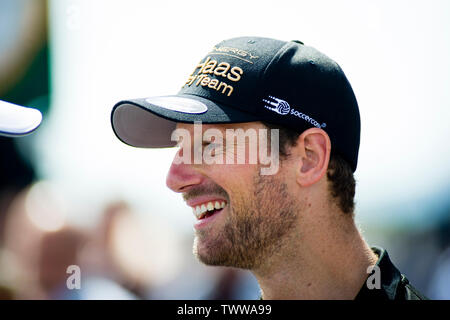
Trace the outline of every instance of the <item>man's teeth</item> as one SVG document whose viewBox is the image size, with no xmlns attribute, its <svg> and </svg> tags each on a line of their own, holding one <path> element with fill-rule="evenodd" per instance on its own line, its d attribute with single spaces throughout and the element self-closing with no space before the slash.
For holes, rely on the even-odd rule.
<svg viewBox="0 0 450 320">
<path fill-rule="evenodd" d="M 208 211 L 218 210 L 224 208 L 226 203 L 224 201 L 218 202 L 220 201 L 217 201 L 213 202 L 209 202 L 199 205 L 195 206 L 193 209 L 194 215 L 199 219 Z"/>
</svg>

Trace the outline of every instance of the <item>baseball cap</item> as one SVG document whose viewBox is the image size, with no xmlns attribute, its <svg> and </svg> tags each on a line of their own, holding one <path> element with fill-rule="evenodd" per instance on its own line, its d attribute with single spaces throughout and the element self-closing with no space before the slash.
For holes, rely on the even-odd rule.
<svg viewBox="0 0 450 320">
<path fill-rule="evenodd" d="M 17 105 L 15 104 L 0 100 L 0 136 L 9 136 L 13 137 L 26 135 L 32 132 L 39 127 L 42 120 L 42 115 L 40 111 L 36 109 Z"/>
<path fill-rule="evenodd" d="M 360 116 L 357 102 L 350 84 L 340 66 L 334 61 L 314 48 L 305 45 L 300 41 L 283 41 L 274 39 L 257 37 L 239 37 L 220 42 L 196 65 L 179 92 L 175 95 L 124 100 L 117 103 L 113 108 L 111 116 L 112 127 L 117 137 L 126 144 L 138 147 L 158 148 L 175 146 L 176 142 L 171 140 L 171 134 L 178 122 L 189 123 L 200 121 L 205 124 L 218 124 L 263 121 L 301 132 L 309 128 L 316 127 L 325 130 L 330 138 L 333 152 L 338 152 L 356 171 L 360 138 Z"/>
</svg>

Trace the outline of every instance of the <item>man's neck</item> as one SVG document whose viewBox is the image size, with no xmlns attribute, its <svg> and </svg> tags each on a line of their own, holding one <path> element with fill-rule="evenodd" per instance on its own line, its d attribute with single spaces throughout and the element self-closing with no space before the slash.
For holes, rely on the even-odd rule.
<svg viewBox="0 0 450 320">
<path fill-rule="evenodd" d="M 286 241 L 290 245 L 285 245 L 266 260 L 265 265 L 253 271 L 261 287 L 263 299 L 354 299 L 367 279 L 367 268 L 376 263 L 377 258 L 360 234 L 353 222 L 347 221 L 345 225 L 315 221 L 315 224 L 308 224 L 308 231 L 303 233 L 299 232 Z"/>
</svg>

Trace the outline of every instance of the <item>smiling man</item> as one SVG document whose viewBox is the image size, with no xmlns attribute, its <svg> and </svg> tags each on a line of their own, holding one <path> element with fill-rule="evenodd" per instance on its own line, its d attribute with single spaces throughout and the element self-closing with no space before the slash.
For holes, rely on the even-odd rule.
<svg viewBox="0 0 450 320">
<path fill-rule="evenodd" d="M 353 91 L 342 70 L 332 59 L 299 41 L 286 42 L 268 38 L 242 37 L 220 42 L 198 63 L 177 95 L 121 101 L 114 106 L 111 119 L 114 132 L 120 140 L 132 146 L 156 148 L 178 146 L 178 150 L 167 176 L 167 187 L 180 194 L 196 215 L 194 251 L 199 260 L 208 265 L 236 267 L 251 270 L 259 281 L 263 299 L 420 299 L 424 298 L 393 265 L 385 249 L 368 246 L 354 223 L 354 205 L 355 181 L 353 175 L 357 165 L 360 136 L 360 119 L 358 107 Z"/>
</svg>

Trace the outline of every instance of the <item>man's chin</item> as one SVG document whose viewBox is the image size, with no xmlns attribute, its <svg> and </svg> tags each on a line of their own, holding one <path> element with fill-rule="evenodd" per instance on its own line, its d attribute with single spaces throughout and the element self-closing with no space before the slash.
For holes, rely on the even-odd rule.
<svg viewBox="0 0 450 320">
<path fill-rule="evenodd" d="M 199 236 L 196 236 L 194 240 L 193 251 L 194 255 L 196 256 L 199 261 L 206 265 L 215 266 L 227 266 L 229 263 L 226 258 L 227 254 L 224 252 L 223 248 L 218 247 L 216 242 L 214 245 L 212 243 L 208 243 L 207 239 L 202 238 L 201 240 Z"/>
<path fill-rule="evenodd" d="M 253 266 L 249 261 L 245 261 L 245 257 L 243 260 L 239 259 L 240 255 L 236 252 L 229 248 L 226 248 L 226 244 L 222 243 L 217 239 L 212 243 L 208 243 L 196 236 L 194 240 L 193 252 L 199 261 L 206 265 L 211 266 L 234 267 L 234 268 L 247 269 L 251 270 Z"/>
</svg>

